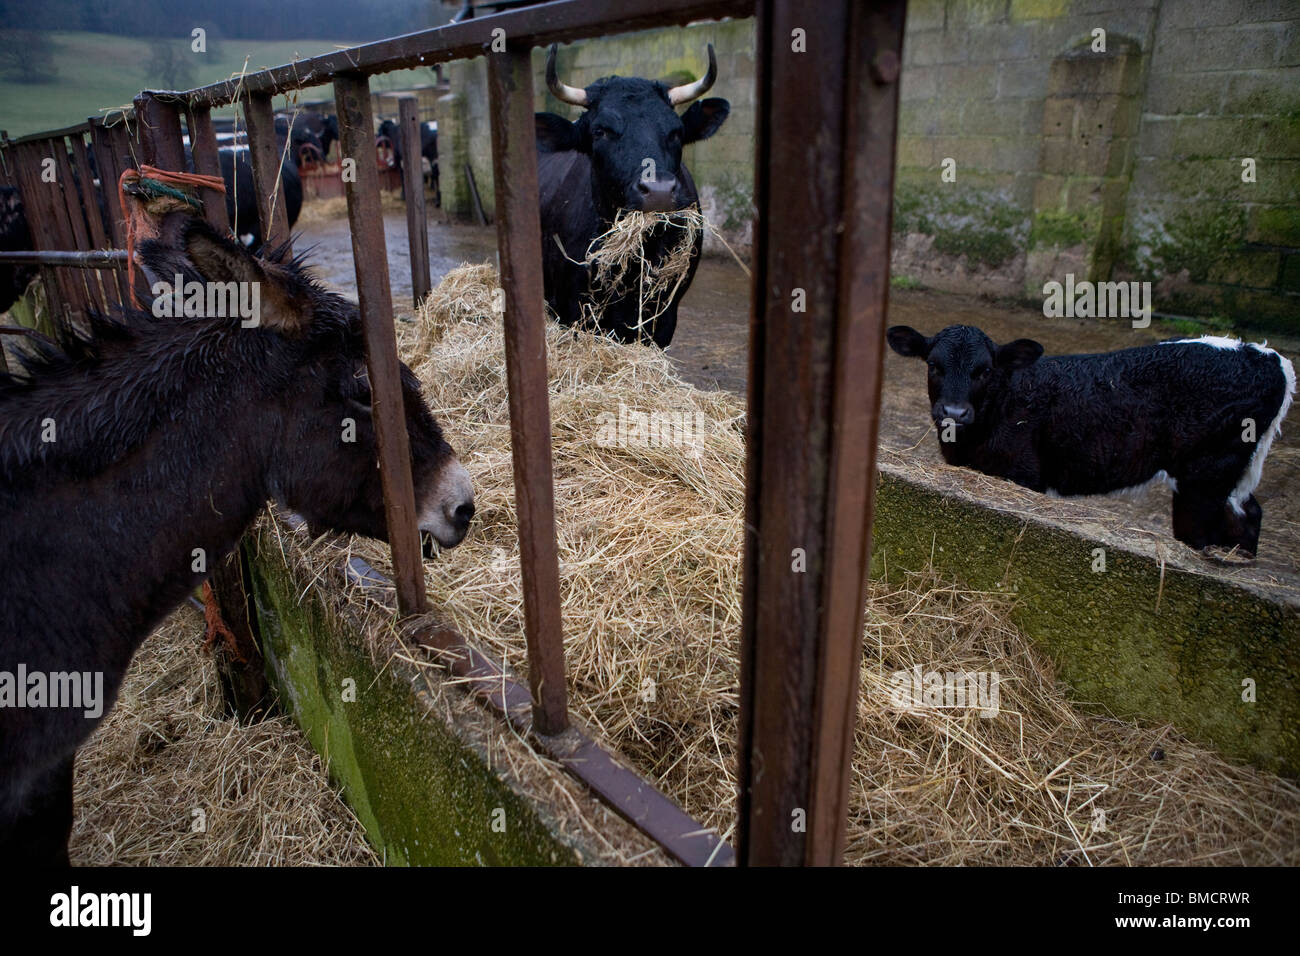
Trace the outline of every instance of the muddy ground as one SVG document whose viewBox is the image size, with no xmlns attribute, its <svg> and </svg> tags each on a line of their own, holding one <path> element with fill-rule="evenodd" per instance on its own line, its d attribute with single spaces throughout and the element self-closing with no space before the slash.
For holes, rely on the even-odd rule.
<svg viewBox="0 0 1300 956">
<path fill-rule="evenodd" d="M 888 321 L 913 326 L 929 335 L 952 323 L 979 326 L 998 342 L 1026 336 L 1042 342 L 1049 354 L 1114 350 L 1182 334 L 1156 321 L 1149 330 L 1132 329 L 1127 323 L 1048 318 L 1028 307 L 920 289 L 892 289 Z M 669 352 L 685 378 L 699 387 L 745 393 L 750 280 L 731 258 L 705 258 L 682 304 L 677 332 Z M 1205 570 L 1292 593 L 1300 601 L 1300 430 L 1294 413 L 1270 454 L 1257 495 L 1265 511 L 1258 560 L 1252 567 Z M 911 458 L 934 467 L 942 463 L 928 414 L 924 363 L 887 353 L 880 446 L 883 459 L 906 462 Z M 311 245 L 310 264 L 322 280 L 354 296 L 355 278 L 347 220 L 343 218 L 300 223 L 301 249 Z M 433 284 L 460 263 L 496 262 L 496 237 L 494 228 L 434 221 L 428 227 Z M 1095 510 L 1098 522 L 1133 528 L 1136 536 L 1158 535 L 1173 546 L 1170 522 L 1170 492 L 1163 485 L 1137 500 L 1104 497 L 1085 499 L 1084 509 Z M 400 314 L 412 308 L 406 220 L 400 212 L 385 213 L 385 230 L 395 306 Z M 1079 526 L 1080 498 L 1059 503 L 1061 524 Z M 1300 341 L 1273 341 L 1273 345 L 1300 362 Z M 1203 560 L 1183 555 L 1183 563 L 1195 565 Z"/>
</svg>

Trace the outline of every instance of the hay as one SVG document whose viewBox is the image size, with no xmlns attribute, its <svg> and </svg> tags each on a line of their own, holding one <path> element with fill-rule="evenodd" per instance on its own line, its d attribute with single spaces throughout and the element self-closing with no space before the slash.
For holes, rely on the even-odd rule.
<svg viewBox="0 0 1300 956">
<path fill-rule="evenodd" d="M 670 307 L 674 297 L 689 273 L 696 241 L 707 223 L 697 206 L 669 212 L 649 212 L 627 209 L 619 210 L 609 229 L 592 240 L 582 260 L 570 260 L 589 269 L 589 293 L 581 303 L 581 326 L 593 331 L 599 328 L 599 319 L 611 303 L 634 295 L 638 305 L 636 330 L 648 328 L 651 335 L 656 320 Z M 656 261 L 646 257 L 646 243 L 663 236 L 670 229 L 680 229 L 680 237 Z"/>
<path fill-rule="evenodd" d="M 853 863 L 1000 864 L 1203 864 L 1300 862 L 1300 791 L 1291 783 L 1226 761 L 1171 730 L 1085 714 L 1069 702 L 1048 661 L 1009 623 L 1007 596 L 969 592 L 925 572 L 897 585 L 872 582 L 862 668 L 862 692 L 852 777 L 847 859 Z M 549 325 L 547 331 L 557 519 L 571 709 L 699 820 L 729 836 L 734 819 L 743 496 L 743 404 L 736 396 L 686 386 L 659 351 Z M 404 350 L 476 487 L 478 515 L 467 541 L 426 569 L 432 607 L 470 639 L 523 675 L 527 671 L 500 318 L 492 309 L 496 275 L 490 266 L 453 270 L 421 309 L 418 327 L 402 329 Z M 925 671 L 996 671 L 1000 676 L 1000 712 L 990 720 L 968 710 L 899 706 L 888 693 L 893 673 L 918 665 Z M 664 446 L 637 426 L 614 432 L 630 441 L 608 443 L 622 405 L 627 423 L 637 411 L 705 423 L 689 440 Z M 346 549 L 387 571 L 388 549 L 364 538 L 313 545 L 313 561 L 332 565 Z"/>
<path fill-rule="evenodd" d="M 332 221 L 347 217 L 347 200 L 345 195 L 321 199 L 307 199 L 302 205 L 295 227 L 315 223 Z M 381 190 L 381 211 L 386 212 L 405 212 L 405 203 L 399 192 L 393 191 Z"/>
<path fill-rule="evenodd" d="M 201 615 L 185 606 L 172 615 L 143 645 L 132 664 L 115 707 L 78 755 L 75 782 L 75 818 L 69 853 L 75 865 L 374 865 L 379 862 L 350 808 L 330 785 L 321 760 L 287 716 L 246 726 L 224 717 L 212 659 L 198 652 L 204 630 Z M 204 811 L 206 832 L 195 832 L 195 809 Z"/>
</svg>

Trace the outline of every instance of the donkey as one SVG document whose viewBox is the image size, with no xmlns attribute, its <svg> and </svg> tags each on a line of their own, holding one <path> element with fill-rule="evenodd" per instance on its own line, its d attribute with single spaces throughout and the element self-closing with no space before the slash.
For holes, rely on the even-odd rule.
<svg viewBox="0 0 1300 956">
<path fill-rule="evenodd" d="M 0 376 L 0 861 L 68 865 L 74 754 L 112 705 L 136 647 L 204 579 L 199 554 L 210 568 L 230 551 L 269 499 L 301 514 L 312 529 L 388 538 L 358 307 L 317 285 L 296 260 L 261 259 L 184 213 L 171 213 L 136 255 L 149 280 L 251 284 L 260 291 L 260 323 L 244 328 L 239 317 L 155 318 L 153 310 L 89 317 L 90 333 L 66 335 L 57 348 L 37 343 L 21 360 L 24 371 Z M 463 539 L 475 510 L 471 483 L 425 403 L 413 374 L 403 365 L 401 381 L 421 532 L 426 546 L 454 547 Z"/>
</svg>

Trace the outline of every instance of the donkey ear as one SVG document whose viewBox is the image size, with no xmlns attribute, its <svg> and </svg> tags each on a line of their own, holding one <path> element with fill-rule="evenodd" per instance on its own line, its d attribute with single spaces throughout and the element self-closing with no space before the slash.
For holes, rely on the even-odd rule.
<svg viewBox="0 0 1300 956">
<path fill-rule="evenodd" d="M 313 313 L 309 297 L 293 294 L 293 285 L 282 266 L 254 257 L 248 250 L 233 241 L 217 236 L 203 221 L 196 219 L 185 237 L 185 250 L 196 270 L 206 282 L 248 284 L 249 298 L 255 308 L 254 325 L 274 329 L 289 334 L 302 333 L 310 324 Z"/>
<path fill-rule="evenodd" d="M 887 341 L 891 348 L 897 353 L 904 356 L 926 358 L 930 349 L 930 343 L 923 335 L 911 327 L 902 325 L 890 327 L 887 332 Z"/>
</svg>

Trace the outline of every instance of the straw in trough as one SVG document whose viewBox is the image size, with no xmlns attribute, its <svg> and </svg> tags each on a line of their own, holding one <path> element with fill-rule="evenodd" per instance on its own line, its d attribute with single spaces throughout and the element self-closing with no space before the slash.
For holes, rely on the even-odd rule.
<svg viewBox="0 0 1300 956">
<path fill-rule="evenodd" d="M 1172 730 L 1087 714 L 1070 702 L 1047 661 L 1010 622 L 1007 596 L 965 591 L 929 571 L 871 585 L 862 664 L 862 692 L 852 773 L 847 859 L 854 863 L 1149 864 L 1300 863 L 1300 790 L 1288 781 L 1230 763 Z M 572 712 L 699 819 L 728 836 L 734 819 L 744 462 L 743 401 L 729 393 L 700 391 L 680 380 L 663 352 L 547 325 L 557 527 Z M 493 309 L 497 277 L 488 265 L 454 269 L 426 301 L 401 345 L 446 433 L 475 482 L 478 512 L 467 541 L 426 568 L 431 605 L 466 637 L 507 662 L 521 677 L 527 672 L 501 320 Z M 898 694 L 899 673 L 997 674 L 998 702 L 991 713 Z M 358 537 L 313 549 L 313 560 L 334 562 L 345 548 L 387 570 L 387 548 Z"/>
<path fill-rule="evenodd" d="M 75 817 L 69 852 L 74 865 L 376 865 L 379 861 L 354 814 L 328 779 L 325 766 L 290 718 L 282 715 L 247 726 L 225 716 L 213 660 L 200 652 L 204 625 L 200 613 L 182 606 L 146 640 L 134 658 L 114 708 L 77 756 L 75 780 Z"/>
</svg>

